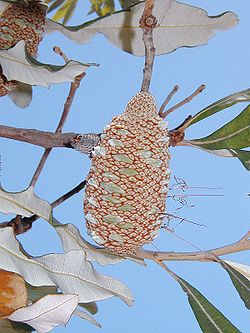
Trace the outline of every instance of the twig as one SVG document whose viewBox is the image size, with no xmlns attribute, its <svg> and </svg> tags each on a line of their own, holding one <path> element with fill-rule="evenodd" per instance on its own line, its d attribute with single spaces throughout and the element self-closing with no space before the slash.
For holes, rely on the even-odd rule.
<svg viewBox="0 0 250 333">
<path fill-rule="evenodd" d="M 10 221 L 1 223 L 0 228 L 9 227 L 13 227 L 14 231 L 16 235 L 24 233 L 31 228 L 33 222 L 34 222 L 39 219 L 39 216 L 35 215 L 31 215 L 33 216 L 20 218 L 19 216 L 16 217 Z M 78 184 L 78 185 L 68 192 L 64 194 L 53 202 L 52 201 L 51 207 L 54 208 L 58 206 L 70 198 L 74 195 L 78 193 L 85 187 L 86 183 L 85 179 L 84 181 Z"/>
<path fill-rule="evenodd" d="M 205 88 L 205 85 L 202 85 L 196 89 L 191 95 L 175 105 L 164 112 L 162 112 L 161 116 L 163 119 L 172 112 L 189 102 L 196 96 L 202 92 Z"/>
<path fill-rule="evenodd" d="M 85 179 L 84 181 L 79 184 L 71 190 L 63 195 L 57 199 L 51 204 L 52 208 L 54 208 L 58 206 L 62 203 L 67 200 L 71 197 L 79 192 L 85 187 L 86 183 Z"/>
<path fill-rule="evenodd" d="M 141 87 L 141 91 L 144 92 L 148 92 L 151 80 L 153 68 L 154 59 L 155 55 L 155 49 L 153 41 L 153 30 L 157 24 L 157 18 L 152 15 L 152 11 L 154 6 L 154 0 L 146 0 L 145 4 L 144 11 L 140 20 L 139 24 L 143 31 L 143 39 L 145 50 L 145 63 L 143 71 L 143 78 Z"/>
<path fill-rule="evenodd" d="M 82 73 L 76 77 L 74 82 L 71 83 L 70 90 L 65 103 L 62 115 L 56 130 L 55 133 L 61 133 L 63 127 L 65 123 L 71 107 L 76 91 L 78 88 L 82 79 L 85 75 L 85 73 Z M 48 157 L 52 149 L 53 148 L 48 148 L 50 149 L 46 149 L 40 161 L 34 174 L 32 178 L 29 186 L 30 186 L 34 187 L 39 177 Z"/>
<path fill-rule="evenodd" d="M 136 256 L 141 259 L 145 259 L 161 261 L 163 260 L 172 261 L 214 261 L 214 256 L 219 257 L 225 255 L 234 253 L 247 250 L 250 250 L 250 230 L 248 233 L 238 241 L 232 244 L 202 252 L 160 252 L 141 250 L 137 252 Z"/>
<path fill-rule="evenodd" d="M 145 20 L 146 19 L 152 15 L 152 11 L 154 7 L 154 0 L 146 0 L 143 13 L 142 16 Z"/>
<path fill-rule="evenodd" d="M 65 62 L 65 63 L 69 62 L 69 58 L 63 53 L 60 47 L 54 46 L 53 49 L 54 52 L 62 57 Z"/>
<path fill-rule="evenodd" d="M 166 106 L 172 98 L 174 95 L 179 89 L 178 85 L 175 85 L 172 90 L 168 95 L 162 105 L 159 110 L 159 116 L 163 118 L 163 112 Z"/>
<path fill-rule="evenodd" d="M 165 263 L 160 260 L 154 260 L 155 262 L 156 263 L 160 266 L 168 273 L 176 280 L 178 280 L 175 278 L 177 278 L 176 274 L 169 269 Z"/>
</svg>

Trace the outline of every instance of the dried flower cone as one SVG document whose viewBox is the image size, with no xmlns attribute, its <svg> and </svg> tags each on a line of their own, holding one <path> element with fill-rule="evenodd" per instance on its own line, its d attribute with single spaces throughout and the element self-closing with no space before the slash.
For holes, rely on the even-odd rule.
<svg viewBox="0 0 250 333">
<path fill-rule="evenodd" d="M 27 52 L 36 58 L 38 47 L 38 45 L 42 39 L 44 33 L 45 25 L 46 8 L 44 3 L 38 0 L 30 0 L 29 5 L 18 3 L 10 4 L 0 17 L 0 49 L 7 49 L 17 44 L 20 40 L 24 40 L 26 43 Z M 16 87 L 15 81 L 7 81 L 3 74 L 0 74 L 0 96 L 3 96 L 7 94 Z"/>
<path fill-rule="evenodd" d="M 160 213 L 165 212 L 167 191 L 170 173 L 168 166 L 170 157 L 168 151 L 168 133 L 165 122 L 158 115 L 154 99 L 150 93 L 140 92 L 130 100 L 123 114 L 113 118 L 110 124 L 104 129 L 99 146 L 94 149 L 91 170 L 87 177 L 86 194 L 84 201 L 84 210 L 88 232 L 96 242 L 118 255 L 127 255 L 135 253 L 141 246 L 152 241 L 157 235 L 162 223 L 162 217 Z"/>
<path fill-rule="evenodd" d="M 13 312 L 18 309 L 27 305 L 27 291 L 24 279 L 18 274 L 0 269 L 0 320 L 8 316 Z"/>
</svg>

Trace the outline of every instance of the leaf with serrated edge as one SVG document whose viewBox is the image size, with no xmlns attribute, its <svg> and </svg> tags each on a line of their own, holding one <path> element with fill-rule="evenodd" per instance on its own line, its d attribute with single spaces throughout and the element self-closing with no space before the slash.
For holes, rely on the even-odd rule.
<svg viewBox="0 0 250 333">
<path fill-rule="evenodd" d="M 17 82 L 17 85 L 15 89 L 9 92 L 7 96 L 15 103 L 18 107 L 23 108 L 27 107 L 30 103 L 32 99 L 32 86 L 29 85 L 21 82 Z"/>
<path fill-rule="evenodd" d="M 180 47 L 192 47 L 207 44 L 208 40 L 213 37 L 215 30 L 225 30 L 234 27 L 239 22 L 237 17 L 233 12 L 228 12 L 210 18 L 205 10 L 185 4 L 169 0 L 156 0 L 154 6 L 153 14 L 157 19 L 158 23 L 154 30 L 154 44 L 157 55 L 168 53 L 173 51 Z M 46 25 L 46 32 L 49 33 L 56 31 L 60 31 L 66 36 L 79 43 L 87 43 L 97 33 L 101 33 L 112 43 L 123 50 L 138 56 L 143 56 L 145 52 L 144 45 L 142 39 L 142 32 L 139 25 L 139 21 L 144 9 L 144 1 L 131 7 L 129 10 L 116 12 L 103 18 L 99 18 L 75 27 L 66 27 L 51 20 L 47 20 Z"/>
<path fill-rule="evenodd" d="M 63 247 L 65 252 L 73 250 L 83 250 L 86 252 L 87 260 L 92 261 L 96 261 L 98 264 L 103 265 L 115 264 L 120 262 L 125 259 L 115 255 L 106 253 L 101 249 L 95 246 L 84 240 L 79 231 L 73 224 L 59 224 L 59 222 L 54 219 L 54 223 L 53 225 L 61 239 Z M 142 265 L 145 265 L 144 260 L 136 260 L 135 262 Z M 133 258 L 128 257 L 128 259 L 134 260 Z"/>
<path fill-rule="evenodd" d="M 25 323 L 35 328 L 38 332 L 43 333 L 48 332 L 58 325 L 66 325 L 77 306 L 78 302 L 78 295 L 47 295 L 31 305 L 27 307 L 21 308 L 13 312 L 8 318 L 8 319 L 19 322 Z"/>
<path fill-rule="evenodd" d="M 15 80 L 31 85 L 40 85 L 48 88 L 51 84 L 71 81 L 72 82 L 74 81 L 75 77 L 85 71 L 91 64 L 83 64 L 79 62 L 71 60 L 64 65 L 60 66 L 45 64 L 39 62 L 26 53 L 25 48 L 25 42 L 20 40 L 14 47 L 7 50 L 0 50 L 0 64 L 2 68 L 4 74 L 8 80 Z"/>
<path fill-rule="evenodd" d="M 238 149 L 245 148 L 250 146 L 250 106 L 247 106 L 240 114 L 231 121 L 226 124 L 222 127 L 211 134 L 205 137 L 197 139 L 192 139 L 192 143 L 199 146 L 209 149 L 222 149 L 226 148 L 231 149 Z"/>
<path fill-rule="evenodd" d="M 99 274 L 90 263 L 86 259 L 85 251 L 72 251 L 61 254 L 51 254 L 30 259 L 20 251 L 19 244 L 14 236 L 12 228 L 0 229 L 0 268 L 10 271 L 18 273 L 30 284 L 34 286 L 49 286 L 56 285 L 64 293 L 76 294 L 79 295 L 79 302 L 85 303 L 102 300 L 115 296 L 119 297 L 130 307 L 133 303 L 133 298 L 130 290 L 121 282 L 109 276 Z"/>
<path fill-rule="evenodd" d="M 20 192 L 8 192 L 4 190 L 0 186 L 0 211 L 4 213 L 10 213 L 27 217 L 29 217 L 34 214 L 44 219 L 45 220 L 50 221 L 52 209 L 50 204 L 46 201 L 36 196 L 34 192 L 34 188 L 30 187 L 24 191 Z"/>
<path fill-rule="evenodd" d="M 185 293 L 187 294 L 189 303 L 200 326 L 203 333 L 212 333 L 210 332 L 217 333 L 242 333 L 213 305 L 195 288 L 189 284 L 189 283 L 172 272 L 171 274 L 180 285 Z"/>
<path fill-rule="evenodd" d="M 247 308 L 250 309 L 250 266 L 248 266 L 228 261 L 220 261 L 220 262 L 222 266 L 227 272 L 230 278 L 240 297 L 244 303 Z"/>
<path fill-rule="evenodd" d="M 74 312 L 74 316 L 75 315 L 81 318 L 82 319 L 86 320 L 90 322 L 94 325 L 100 328 L 101 328 L 101 326 L 92 316 L 85 312 L 78 309 L 77 308 Z"/>
<path fill-rule="evenodd" d="M 250 89 L 249 89 L 234 93 L 219 100 L 215 102 L 203 109 L 193 116 L 191 121 L 189 122 L 188 127 L 206 118 L 211 116 L 216 113 L 221 111 L 234 105 L 241 102 L 245 102 L 250 101 Z"/>
</svg>

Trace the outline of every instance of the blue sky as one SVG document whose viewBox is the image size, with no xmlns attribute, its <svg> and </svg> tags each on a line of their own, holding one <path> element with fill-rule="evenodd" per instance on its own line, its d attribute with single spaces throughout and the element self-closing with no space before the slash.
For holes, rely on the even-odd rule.
<svg viewBox="0 0 250 333">
<path fill-rule="evenodd" d="M 189 0 L 187 3 L 206 9 L 210 15 L 216 15 L 228 10 L 234 11 L 240 18 L 240 24 L 234 29 L 219 33 L 205 46 L 191 49 L 183 48 L 173 53 L 156 58 L 151 90 L 159 106 L 176 83 L 181 88 L 172 101 L 172 105 L 189 95 L 201 84 L 206 84 L 206 90 L 190 103 L 173 113 L 168 120 L 170 129 L 181 123 L 189 114 L 193 114 L 216 100 L 235 92 L 249 88 L 250 58 L 249 31 L 249 4 L 244 0 L 214 1 Z M 184 222 L 175 228 L 175 233 L 203 250 L 214 248 L 235 242 L 243 236 L 249 228 L 249 209 L 250 199 L 246 194 L 250 189 L 249 174 L 237 159 L 223 159 L 192 148 L 171 148 L 171 164 L 172 174 L 186 181 L 189 186 L 214 187 L 220 190 L 198 189 L 189 190 L 189 194 L 223 194 L 223 197 L 190 197 L 189 204 L 196 207 L 180 209 L 179 215 L 208 227 L 202 227 Z M 54 45 L 61 46 L 68 57 L 87 62 L 98 62 L 101 66 L 97 68 L 90 68 L 79 89 L 64 131 L 86 132 L 100 132 L 113 116 L 122 112 L 127 102 L 140 88 L 144 59 L 127 54 L 109 44 L 103 36 L 97 36 L 89 44 L 80 46 L 75 44 L 58 34 L 53 34 L 45 38 L 41 47 L 39 59 L 43 61 L 61 62 L 51 50 Z M 111 275 L 123 281 L 133 292 L 135 300 L 134 306 L 129 308 L 119 300 L 114 298 L 99 303 L 99 312 L 95 318 L 103 325 L 102 333 L 121 333 L 186 332 L 199 333 L 200 329 L 187 302 L 186 296 L 174 280 L 151 261 L 146 268 L 130 262 L 124 262 L 114 266 L 96 267 L 98 271 Z M 215 263 L 170 262 L 169 267 L 197 288 L 235 324 L 241 332 L 248 332 L 250 324 L 249 315 L 234 289 L 226 273 Z M 27 109 L 22 110 L 15 107 L 7 97 L 1 99 L 0 124 L 53 131 L 56 127 L 70 84 L 61 84 L 47 89 L 35 87 L 33 101 Z M 60 149 L 53 151 L 36 186 L 36 194 L 51 202 L 84 179 L 91 164 L 87 157 L 68 149 Z M 1 184 L 8 191 L 20 191 L 27 187 L 43 151 L 41 148 L 31 146 L 27 144 L 1 139 L 0 143 L 1 161 Z M 62 252 L 61 245 L 54 231 L 45 221 L 36 221 L 31 231 L 19 237 L 27 251 L 34 256 L 54 252 Z M 87 239 L 82 210 L 82 192 L 54 210 L 55 217 L 63 223 L 74 223 Z M 186 134 L 186 138 L 198 138 L 210 133 L 234 117 L 244 108 L 246 104 L 240 104 L 190 128 Z M 168 251 L 194 251 L 192 247 L 164 229 L 154 243 L 157 248 Z M 95 332 L 99 329 L 86 322 L 73 318 L 66 328 L 56 328 L 54 332 Z M 235 254 L 226 258 L 250 265 L 249 252 Z M 87 6 L 80 10 L 70 23 L 74 24 L 82 22 L 88 10 Z M 174 211 L 174 203 L 169 199 L 168 210 Z M 0 215 L 2 221 L 6 220 L 6 216 Z M 148 249 L 154 250 L 155 246 L 149 245 Z"/>
</svg>

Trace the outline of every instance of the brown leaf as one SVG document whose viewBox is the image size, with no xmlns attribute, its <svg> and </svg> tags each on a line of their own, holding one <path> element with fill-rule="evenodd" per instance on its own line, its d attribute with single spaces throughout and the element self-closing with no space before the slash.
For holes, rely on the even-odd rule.
<svg viewBox="0 0 250 333">
<path fill-rule="evenodd" d="M 18 274 L 0 269 L 0 320 L 8 316 L 17 309 L 18 309 L 27 305 L 27 291 L 26 289 L 25 280 Z"/>
</svg>

